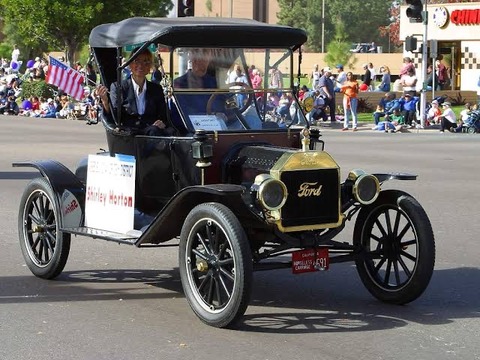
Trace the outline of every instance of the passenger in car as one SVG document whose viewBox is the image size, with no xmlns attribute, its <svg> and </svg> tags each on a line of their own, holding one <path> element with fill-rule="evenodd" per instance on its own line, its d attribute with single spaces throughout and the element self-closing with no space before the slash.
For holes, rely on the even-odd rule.
<svg viewBox="0 0 480 360">
<path fill-rule="evenodd" d="M 142 51 L 129 65 L 131 72 L 131 77 L 121 81 L 122 102 L 118 106 L 121 106 L 121 121 L 123 125 L 130 127 L 137 128 L 141 134 L 152 136 L 173 135 L 174 129 L 168 126 L 167 117 L 167 109 L 163 89 L 161 85 L 150 82 L 145 78 L 149 74 L 153 63 L 153 56 L 148 48 Z M 113 83 L 110 88 L 110 92 L 108 92 L 106 86 L 100 85 L 96 91 L 102 102 L 103 108 L 106 115 L 117 114 L 117 85 Z M 113 108 L 111 108 L 108 96 L 110 96 L 111 104 Z M 137 49 L 132 50 L 132 54 L 136 53 Z"/>
</svg>

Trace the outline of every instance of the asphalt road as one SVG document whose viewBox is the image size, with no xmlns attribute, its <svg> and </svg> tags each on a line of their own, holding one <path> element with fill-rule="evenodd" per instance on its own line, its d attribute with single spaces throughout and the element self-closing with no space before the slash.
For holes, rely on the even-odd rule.
<svg viewBox="0 0 480 360">
<path fill-rule="evenodd" d="M 26 267 L 20 251 L 17 230 L 18 203 L 25 184 L 38 173 L 32 168 L 11 168 L 12 161 L 53 158 L 73 169 L 82 156 L 106 147 L 104 131 L 100 125 L 88 126 L 80 121 L 29 119 L 1 115 L 0 122 L 0 360 L 33 359 L 39 360 L 166 359 L 355 359 L 480 359 L 480 269 L 479 172 L 480 135 L 443 134 L 433 131 L 405 134 L 386 134 L 363 130 L 356 133 L 324 130 L 326 148 L 341 166 L 343 178 L 352 167 L 374 172 L 403 171 L 418 173 L 418 181 L 389 182 L 385 187 L 402 189 L 414 195 L 426 209 L 434 229 L 437 247 L 436 266 L 432 281 L 423 296 L 407 306 L 389 306 L 376 301 L 362 285 L 353 264 L 336 264 L 327 272 L 294 276 L 287 270 L 255 273 L 252 299 L 241 326 L 236 330 L 215 329 L 202 324 L 191 311 L 182 293 L 177 264 L 177 248 L 141 249 L 81 237 L 73 238 L 69 260 L 63 274 L 53 282 L 34 278 Z M 348 225 L 339 238 L 347 240 L 353 229 Z"/>
</svg>

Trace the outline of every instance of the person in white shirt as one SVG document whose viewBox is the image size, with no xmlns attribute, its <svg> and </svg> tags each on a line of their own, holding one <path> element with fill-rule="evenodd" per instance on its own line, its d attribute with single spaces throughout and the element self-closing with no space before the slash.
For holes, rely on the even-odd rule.
<svg viewBox="0 0 480 360">
<path fill-rule="evenodd" d="M 15 43 L 14 48 L 12 52 L 11 57 L 12 62 L 18 62 L 19 57 L 20 53 L 20 52 L 17 45 Z"/>
<path fill-rule="evenodd" d="M 448 131 L 454 132 L 454 130 L 457 126 L 456 121 L 456 116 L 454 112 L 451 108 L 451 104 L 448 102 L 444 102 L 442 105 L 443 111 L 442 115 L 440 119 L 440 132 L 443 134 L 445 129 L 450 130 Z"/>
<path fill-rule="evenodd" d="M 347 80 L 347 76 L 343 66 L 342 64 L 337 64 L 336 67 L 338 74 L 335 81 L 336 81 L 336 84 L 335 91 L 340 91 L 340 88 L 344 85 Z"/>
</svg>

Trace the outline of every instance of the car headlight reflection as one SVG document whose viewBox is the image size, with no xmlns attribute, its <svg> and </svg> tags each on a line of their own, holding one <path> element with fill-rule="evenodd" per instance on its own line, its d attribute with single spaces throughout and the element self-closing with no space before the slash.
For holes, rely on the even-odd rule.
<svg viewBox="0 0 480 360">
<path fill-rule="evenodd" d="M 257 195 L 256 196 L 258 201 L 262 207 L 268 210 L 272 211 L 280 209 L 286 202 L 288 193 L 285 185 L 282 181 L 275 179 L 269 175 L 265 174 L 260 174 L 255 179 L 254 186 L 256 190 Z"/>
</svg>

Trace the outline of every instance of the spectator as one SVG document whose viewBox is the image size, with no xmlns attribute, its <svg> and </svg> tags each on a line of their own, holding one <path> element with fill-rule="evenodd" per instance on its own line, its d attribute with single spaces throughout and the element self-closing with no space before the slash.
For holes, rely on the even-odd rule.
<svg viewBox="0 0 480 360">
<path fill-rule="evenodd" d="M 402 77 L 401 79 L 404 93 L 409 93 L 412 97 L 417 95 L 416 94 L 416 90 L 417 78 L 414 70 L 410 68 L 407 73 L 407 74 Z"/>
<path fill-rule="evenodd" d="M 308 96 L 309 90 L 307 86 L 305 85 L 303 85 L 300 89 L 298 93 L 298 99 L 301 101 Z"/>
<path fill-rule="evenodd" d="M 352 72 L 349 72 L 345 75 L 347 76 L 347 80 L 341 88 L 341 90 L 344 94 L 343 102 L 344 114 L 344 125 L 342 131 L 348 130 L 349 124 L 349 113 L 351 113 L 352 119 L 352 130 L 357 132 L 357 116 L 358 94 L 358 84 Z"/>
<path fill-rule="evenodd" d="M 404 57 L 403 60 L 403 65 L 401 69 L 399 74 L 401 78 L 406 75 L 407 75 L 410 69 L 413 70 L 414 75 L 415 73 L 415 67 L 413 62 L 411 58 L 409 57 Z"/>
<path fill-rule="evenodd" d="M 330 116 L 330 120 L 333 124 L 336 120 L 335 115 L 335 109 L 336 107 L 335 100 L 334 83 L 330 77 L 332 73 L 330 67 L 325 67 L 323 70 L 323 74 L 320 79 L 318 87 L 319 87 L 321 95 L 323 95 L 325 99 L 325 106 L 329 108 Z"/>
<path fill-rule="evenodd" d="M 455 128 L 457 127 L 456 120 L 456 116 L 454 112 L 451 108 L 451 104 L 449 102 L 445 102 L 442 104 L 443 112 L 440 118 L 440 133 L 444 133 L 445 128 L 446 129 L 452 132 L 454 132 Z"/>
<path fill-rule="evenodd" d="M 41 67 L 41 61 L 40 57 L 36 57 L 35 60 L 35 62 L 33 66 L 33 69 L 37 69 Z"/>
<path fill-rule="evenodd" d="M 315 64 L 309 79 L 309 84 L 311 84 L 313 89 L 316 89 L 319 83 L 320 78 L 322 74 L 321 73 L 319 70 L 319 65 L 317 64 Z"/>
<path fill-rule="evenodd" d="M 52 98 L 49 98 L 46 103 L 45 109 L 43 113 L 39 116 L 42 118 L 55 118 L 56 116 L 57 110 L 56 105 L 53 100 Z"/>
<path fill-rule="evenodd" d="M 337 64 L 336 67 L 338 74 L 336 78 L 336 86 L 335 91 L 339 92 L 344 84 L 346 83 L 347 79 L 347 75 L 344 70 L 344 68 L 342 64 Z"/>
<path fill-rule="evenodd" d="M 439 88 L 444 91 L 449 85 L 449 81 L 448 71 L 446 67 L 442 62 L 443 58 L 443 55 L 438 55 L 436 62 L 435 60 L 436 75 L 438 79 Z"/>
<path fill-rule="evenodd" d="M 370 89 L 371 83 L 371 74 L 370 70 L 368 66 L 368 64 L 364 64 L 363 67 L 363 68 L 365 72 L 363 76 L 362 77 L 363 84 L 364 84 L 367 86 L 367 90 Z"/>
<path fill-rule="evenodd" d="M 11 56 L 11 61 L 14 62 L 18 63 L 19 58 L 20 54 L 20 52 L 16 43 L 13 48 L 13 50 Z"/>
<path fill-rule="evenodd" d="M 252 68 L 252 76 L 251 78 L 252 86 L 255 90 L 256 89 L 260 88 L 262 84 L 262 78 L 258 69 L 254 68 L 253 70 Z"/>
<path fill-rule="evenodd" d="M 377 51 L 377 47 L 375 43 L 375 42 L 372 41 L 368 50 L 369 53 L 376 53 Z"/>
<path fill-rule="evenodd" d="M 6 115 L 18 115 L 20 110 L 15 98 L 15 96 L 11 95 L 7 98 L 7 101 L 3 110 L 3 113 Z"/>
<path fill-rule="evenodd" d="M 388 121 L 390 116 L 393 114 L 396 109 L 400 109 L 400 105 L 399 101 L 395 98 L 395 94 L 391 92 L 387 92 L 378 105 L 377 110 L 373 113 L 375 125 L 376 125 L 380 122 L 380 118 L 384 117 Z"/>
<path fill-rule="evenodd" d="M 284 119 L 287 120 L 291 120 L 291 117 L 289 112 L 290 102 L 291 104 L 290 99 L 287 94 L 288 93 L 282 93 L 278 103 L 278 107 L 276 109 L 276 113 Z"/>
<path fill-rule="evenodd" d="M 404 123 L 409 127 L 413 127 L 413 123 L 416 119 L 416 106 L 418 99 L 418 98 L 413 96 L 409 93 L 405 93 L 402 100 L 401 101 L 401 108 L 403 109 L 402 116 L 403 114 Z"/>
<path fill-rule="evenodd" d="M 380 68 L 380 73 L 382 76 L 381 81 L 376 91 L 379 91 L 386 92 L 390 91 L 391 85 L 391 79 L 390 70 L 388 66 L 385 65 Z"/>
<path fill-rule="evenodd" d="M 269 88 L 278 89 L 283 88 L 283 75 L 279 69 L 275 66 L 270 69 L 269 76 L 270 74 Z"/>
<path fill-rule="evenodd" d="M 324 96 L 321 94 L 320 90 L 315 90 L 314 95 L 314 100 L 312 109 L 309 114 L 308 119 L 312 124 L 314 121 L 322 119 L 323 121 L 327 121 L 327 116 L 325 110 L 325 104 L 326 104 Z"/>
<path fill-rule="evenodd" d="M 440 118 L 442 113 L 439 107 L 439 103 L 436 99 L 431 102 L 431 107 L 428 111 L 427 114 L 427 118 L 428 124 L 435 124 L 440 123 Z"/>
</svg>

